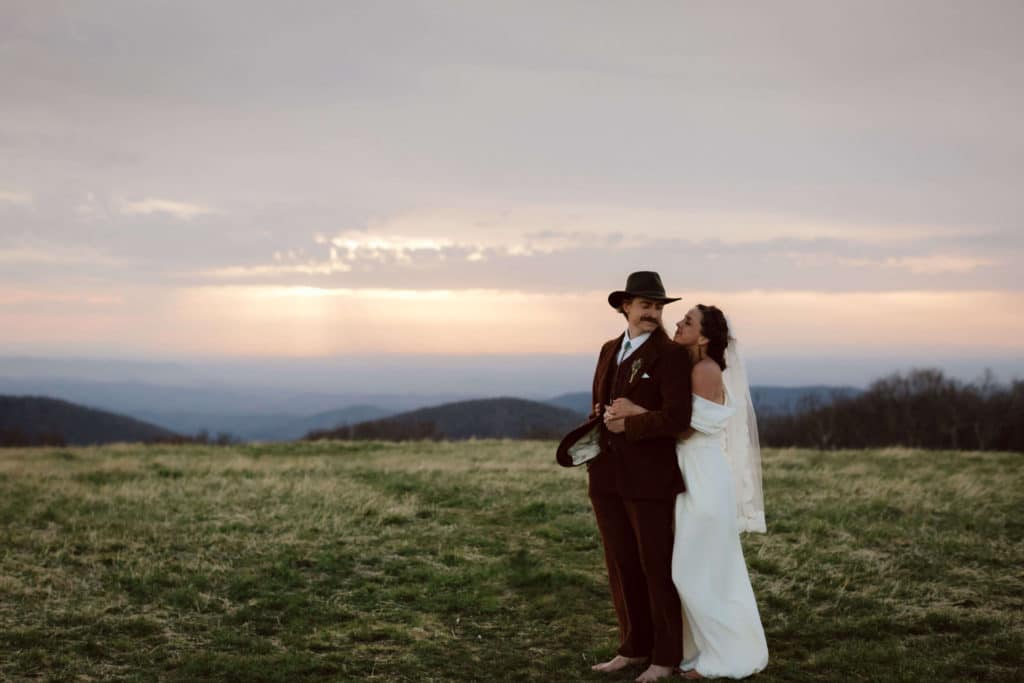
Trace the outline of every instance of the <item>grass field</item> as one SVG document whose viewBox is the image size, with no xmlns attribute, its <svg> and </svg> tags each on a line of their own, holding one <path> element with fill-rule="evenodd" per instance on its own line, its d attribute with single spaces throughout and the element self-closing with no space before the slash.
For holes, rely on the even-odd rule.
<svg viewBox="0 0 1024 683">
<path fill-rule="evenodd" d="M 223 448 L 184 446 L 0 450 L 0 679 L 71 681 L 601 681 L 588 666 L 613 652 L 617 633 L 583 472 L 555 467 L 551 442 L 486 441 L 455 443 L 324 442 Z M 764 466 L 769 535 L 744 536 L 746 555 L 768 638 L 772 660 L 756 681 L 1021 680 L 1024 676 L 1024 455 L 897 451 L 858 452 L 767 451 Z"/>
</svg>

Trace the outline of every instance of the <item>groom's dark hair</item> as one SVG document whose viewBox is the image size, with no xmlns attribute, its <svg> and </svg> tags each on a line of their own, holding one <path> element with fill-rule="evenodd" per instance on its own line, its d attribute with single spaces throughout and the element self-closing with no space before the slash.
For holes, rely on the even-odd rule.
<svg viewBox="0 0 1024 683">
<path fill-rule="evenodd" d="M 708 339 L 707 355 L 718 364 L 721 370 L 726 370 L 725 350 L 728 344 L 729 334 L 728 324 L 723 312 L 715 306 L 708 306 L 698 303 L 697 308 L 702 312 L 701 329 L 701 334 Z"/>
<path fill-rule="evenodd" d="M 634 297 L 630 296 L 624 296 L 621 300 L 618 311 L 628 320 L 628 316 L 625 311 L 624 308 L 626 304 L 631 302 Z"/>
</svg>

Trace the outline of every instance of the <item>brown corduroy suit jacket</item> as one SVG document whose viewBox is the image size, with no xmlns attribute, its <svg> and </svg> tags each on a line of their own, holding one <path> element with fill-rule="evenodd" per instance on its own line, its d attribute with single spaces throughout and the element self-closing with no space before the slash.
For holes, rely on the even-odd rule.
<svg viewBox="0 0 1024 683">
<path fill-rule="evenodd" d="M 592 404 L 608 405 L 616 398 L 624 397 L 647 409 L 646 413 L 625 418 L 625 434 L 612 434 L 601 424 L 601 454 L 588 464 L 590 495 L 612 494 L 635 499 L 669 499 L 686 489 L 677 462 L 676 441 L 689 427 L 692 409 L 691 364 L 686 348 L 672 342 L 664 330 L 660 328 L 619 367 L 616 362 L 624 334 L 605 343 L 600 353 L 593 381 Z"/>
</svg>

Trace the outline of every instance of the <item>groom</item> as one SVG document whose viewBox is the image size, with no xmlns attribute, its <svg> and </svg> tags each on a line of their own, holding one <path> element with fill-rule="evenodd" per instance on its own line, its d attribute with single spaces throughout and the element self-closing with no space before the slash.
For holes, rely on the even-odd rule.
<svg viewBox="0 0 1024 683">
<path fill-rule="evenodd" d="M 626 318 L 627 328 L 622 335 L 603 344 L 593 379 L 593 417 L 601 416 L 616 398 L 628 398 L 649 412 L 614 420 L 605 416 L 600 438 L 601 454 L 588 464 L 589 494 L 603 543 L 611 593 L 619 624 L 620 642 L 616 657 L 592 668 L 610 673 L 650 659 L 650 665 L 636 681 L 653 681 L 671 675 L 682 659 L 682 627 L 681 604 L 671 576 L 674 506 L 676 495 L 686 489 L 676 459 L 676 439 L 689 428 L 692 405 L 689 358 L 684 348 L 673 343 L 662 327 L 662 307 L 679 299 L 667 297 L 657 272 L 642 271 L 629 274 L 624 290 L 614 291 L 608 297 L 609 304 Z"/>
</svg>

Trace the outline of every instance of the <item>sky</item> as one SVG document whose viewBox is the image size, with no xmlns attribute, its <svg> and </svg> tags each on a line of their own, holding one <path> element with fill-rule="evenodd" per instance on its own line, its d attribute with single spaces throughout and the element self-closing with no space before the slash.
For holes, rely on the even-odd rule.
<svg viewBox="0 0 1024 683">
<path fill-rule="evenodd" d="M 1018 273 L 1024 252 L 1024 63 L 1024 5 L 1018 2 L 521 2 L 65 2 L 1 0 L 0 5 L 0 354 L 124 358 L 321 358 L 403 354 L 434 356 L 592 355 L 624 325 L 605 300 L 633 270 L 657 270 L 677 303 L 665 308 L 668 328 L 698 301 L 725 309 L 748 355 L 779 360 L 789 383 L 828 381 L 829 359 L 892 358 L 894 363 L 976 361 L 1024 373 L 1024 283 Z"/>
</svg>

